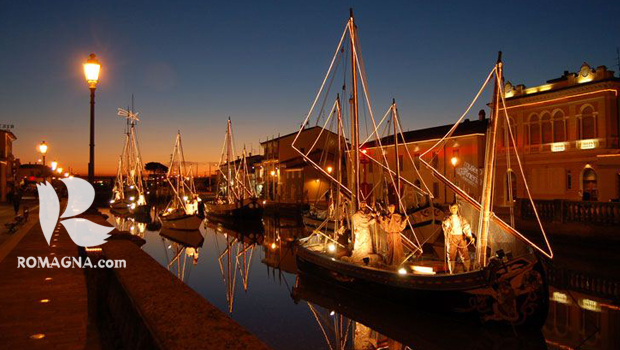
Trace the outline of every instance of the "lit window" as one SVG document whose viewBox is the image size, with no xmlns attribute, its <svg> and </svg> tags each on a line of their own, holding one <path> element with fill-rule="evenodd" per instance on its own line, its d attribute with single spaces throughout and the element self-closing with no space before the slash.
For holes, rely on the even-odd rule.
<svg viewBox="0 0 620 350">
<path fill-rule="evenodd" d="M 551 118 L 549 114 L 544 114 L 541 119 L 542 139 L 542 143 L 545 144 L 552 143 L 553 141 Z"/>
<path fill-rule="evenodd" d="M 537 115 L 533 115 L 530 119 L 529 124 L 530 122 L 529 129 L 529 144 L 532 145 L 539 145 L 541 140 L 540 139 L 540 128 L 539 119 Z"/>
<path fill-rule="evenodd" d="M 556 142 L 562 142 L 566 141 L 565 132 L 565 120 L 564 113 L 560 111 L 557 111 L 553 116 L 553 141 Z"/>
<path fill-rule="evenodd" d="M 592 139 L 596 138 L 596 120 L 595 115 L 593 110 L 589 105 L 582 110 L 580 117 L 580 140 L 588 139 Z"/>
</svg>

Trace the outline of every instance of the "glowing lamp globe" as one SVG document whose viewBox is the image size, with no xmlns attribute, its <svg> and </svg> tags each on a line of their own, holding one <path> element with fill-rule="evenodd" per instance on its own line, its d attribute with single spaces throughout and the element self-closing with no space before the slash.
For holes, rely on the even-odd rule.
<svg viewBox="0 0 620 350">
<path fill-rule="evenodd" d="M 84 65 L 84 72 L 86 80 L 88 83 L 90 88 L 95 88 L 98 82 L 100 70 L 101 66 L 96 58 L 96 55 L 93 53 L 91 53 L 87 61 Z"/>
<path fill-rule="evenodd" d="M 38 147 L 41 154 L 45 155 L 48 149 L 48 147 L 44 140 Z"/>
</svg>

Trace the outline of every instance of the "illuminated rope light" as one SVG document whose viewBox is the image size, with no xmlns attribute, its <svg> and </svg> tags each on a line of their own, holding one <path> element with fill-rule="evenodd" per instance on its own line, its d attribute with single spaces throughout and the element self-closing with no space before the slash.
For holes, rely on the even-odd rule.
<svg viewBox="0 0 620 350">
<path fill-rule="evenodd" d="M 551 259 L 553 258 L 553 252 L 549 242 L 537 210 L 532 196 L 528 185 L 526 180 L 523 168 L 519 155 L 517 151 L 517 146 L 508 117 L 509 118 L 505 107 L 503 110 L 507 122 L 509 134 L 515 150 L 514 154 L 515 154 L 517 161 L 525 187 L 527 193 L 530 200 L 531 205 L 547 246 L 549 253 L 543 252 L 542 248 L 538 247 L 537 245 L 526 239 L 527 241 L 544 254 Z M 499 87 L 502 104 L 506 106 L 505 102 L 505 98 L 503 92 L 501 83 Z M 519 236 L 526 238 L 521 234 L 519 233 Z"/>
<path fill-rule="evenodd" d="M 578 97 L 590 95 L 603 92 L 613 92 L 616 97 L 618 96 L 618 90 L 614 89 L 603 89 L 595 91 L 568 96 L 560 97 L 543 101 L 534 102 L 515 105 L 507 107 L 504 102 L 504 108 L 501 109 L 505 110 L 515 108 L 523 107 L 541 104 L 557 101 L 565 100 L 568 99 Z M 504 100 L 504 96 L 502 94 L 502 100 Z M 526 97 L 528 96 L 523 96 Z"/>
<path fill-rule="evenodd" d="M 352 45 L 354 58 L 361 68 L 358 72 L 360 76 L 366 102 L 374 129 L 374 133 L 377 137 L 377 142 L 382 150 L 383 147 L 378 133 L 378 129 L 373 113 L 365 78 L 365 70 L 363 65 L 360 61 L 357 52 L 357 46 L 355 43 L 355 38 L 351 37 L 355 45 Z M 405 215 L 406 220 L 409 227 L 412 232 L 417 244 L 415 244 L 401 232 L 400 235 L 405 241 L 413 245 L 420 253 L 423 252 L 418 238 L 408 216 Z M 406 209 L 402 200 L 400 193 L 396 196 L 399 203 L 399 207 L 402 212 L 406 214 Z M 394 178 L 391 171 L 388 172 L 393 186 L 397 188 Z M 383 151 L 381 153 L 387 165 L 388 163 L 387 158 Z M 359 153 L 359 150 L 355 151 Z"/>
<path fill-rule="evenodd" d="M 497 68 L 494 65 L 494 67 L 489 74 L 478 92 L 475 96 L 473 100 L 465 111 L 445 136 L 440 139 L 437 143 L 421 154 L 419 157 L 421 161 L 428 165 L 425 161 L 422 160 L 423 157 L 432 150 L 434 149 L 454 132 L 458 127 L 462 121 L 469 112 L 481 94 L 495 72 Z"/>
<path fill-rule="evenodd" d="M 337 101 L 334 101 L 334 103 L 331 110 L 330 109 L 329 115 L 324 124 L 319 134 L 314 142 L 310 148 L 306 153 L 307 157 L 309 155 L 314 148 L 320 138 L 325 130 L 329 121 L 330 121 L 333 115 L 335 108 L 336 110 Z"/>
<path fill-rule="evenodd" d="M 481 203 L 476 200 L 457 186 L 423 159 L 422 157 L 438 146 L 441 143 L 454 131 L 479 97 L 494 73 L 497 77 L 497 68 L 494 67 L 476 96 L 465 112 L 448 133 L 434 145 L 426 151 L 420 156 L 420 161 L 432 171 L 434 175 L 438 177 L 449 188 L 463 197 L 463 199 L 480 211 L 481 209 Z M 553 253 L 551 249 L 545 233 L 541 226 L 547 247 L 550 249 L 550 254 L 543 250 L 530 240 L 517 231 L 493 213 L 491 219 L 503 229 L 525 241 L 543 254 L 551 259 L 553 257 Z M 519 157 L 517 156 L 518 163 L 521 168 L 522 169 Z M 526 183 L 526 187 L 531 200 L 531 195 Z M 539 219 L 537 213 L 536 214 L 537 218 Z"/>
<path fill-rule="evenodd" d="M 404 146 L 405 149 L 416 173 L 416 174 L 421 181 L 422 184 L 424 185 L 425 191 L 422 191 L 432 199 L 433 197 L 432 193 L 423 179 L 419 171 L 418 167 L 415 166 L 415 162 L 409 150 L 409 147 Z M 399 131 L 403 138 L 403 142 L 405 140 L 404 135 L 404 133 L 400 124 L 401 123 L 397 123 L 397 124 Z M 433 218 L 433 222 L 434 220 L 434 209 L 432 212 Z M 397 114 L 398 116 L 398 110 L 397 112 L 396 110 Z"/>
<path fill-rule="evenodd" d="M 329 67 L 327 72 L 317 94 L 304 121 L 301 125 L 298 133 L 292 143 L 294 145 L 298 138 L 301 132 L 304 128 L 307 123 L 318 100 L 335 62 L 338 55 L 346 34 L 349 28 L 348 29 L 348 23 L 342 34 Z"/>
</svg>

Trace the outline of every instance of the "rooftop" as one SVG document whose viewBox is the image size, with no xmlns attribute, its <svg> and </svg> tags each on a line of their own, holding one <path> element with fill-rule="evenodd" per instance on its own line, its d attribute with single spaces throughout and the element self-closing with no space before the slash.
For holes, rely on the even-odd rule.
<svg viewBox="0 0 620 350">
<path fill-rule="evenodd" d="M 439 139 L 448 133 L 453 124 L 446 125 L 428 128 L 409 131 L 404 133 L 398 137 L 398 142 L 401 143 L 407 142 L 408 143 Z M 474 134 L 486 133 L 488 119 L 477 120 L 471 121 L 467 119 L 460 124 L 452 135 L 453 136 L 458 136 Z M 380 139 L 381 145 L 385 146 L 394 144 L 394 136 L 391 135 Z M 376 141 L 375 140 L 367 142 L 365 147 L 376 147 Z"/>
<path fill-rule="evenodd" d="M 600 66 L 595 69 L 584 62 L 578 72 L 574 72 L 564 71 L 563 76 L 549 80 L 545 84 L 528 88 L 522 84 L 514 86 L 508 81 L 504 84 L 504 90 L 507 100 L 521 98 L 565 89 L 580 86 L 607 81 L 611 81 L 620 82 L 620 78 L 615 77 L 614 71 L 608 70 L 606 66 Z"/>
</svg>

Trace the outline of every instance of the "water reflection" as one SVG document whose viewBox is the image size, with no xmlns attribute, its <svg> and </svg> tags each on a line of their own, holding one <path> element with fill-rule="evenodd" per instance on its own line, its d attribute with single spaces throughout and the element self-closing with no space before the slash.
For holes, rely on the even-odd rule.
<svg viewBox="0 0 620 350">
<path fill-rule="evenodd" d="M 228 313 L 233 313 L 237 282 L 237 275 L 241 279 L 241 283 L 244 291 L 247 292 L 249 287 L 249 279 L 250 269 L 255 248 L 260 240 L 262 242 L 262 234 L 255 232 L 248 232 L 244 234 L 229 229 L 222 225 L 217 225 L 207 224 L 207 228 L 214 229 L 215 235 L 216 250 L 218 254 L 218 262 L 223 282 L 226 286 L 226 299 L 228 303 Z"/>
<path fill-rule="evenodd" d="M 200 255 L 200 251 L 204 242 L 204 237 L 202 231 L 184 231 L 161 229 L 159 234 L 164 247 L 166 259 L 166 266 L 170 272 L 174 274 L 182 281 L 187 282 L 186 277 L 186 269 L 188 280 L 193 266 L 197 266 Z M 188 264 L 188 258 L 190 261 Z"/>
<path fill-rule="evenodd" d="M 147 230 L 147 224 L 142 222 L 136 221 L 136 219 L 132 217 L 111 216 L 112 223 L 118 230 L 123 232 L 127 232 L 133 235 L 140 236 L 138 237 L 143 238 Z"/>
<path fill-rule="evenodd" d="M 620 285 L 617 268 L 603 276 L 596 276 L 597 272 L 609 270 L 613 266 L 619 266 L 617 258 L 597 263 L 591 253 L 576 260 L 571 247 L 567 248 L 568 254 L 560 253 L 549 268 L 550 294 L 550 307 L 547 322 L 542 331 L 485 327 L 477 324 L 416 311 L 353 293 L 305 276 L 297 276 L 294 252 L 294 240 L 307 234 L 295 220 L 264 218 L 262 227 L 244 231 L 206 222 L 198 232 L 168 232 L 127 219 L 110 216 L 110 222 L 120 229 L 146 239 L 144 250 L 206 299 L 275 349 L 556 349 L 619 349 L 620 312 L 618 304 Z M 564 262 L 573 262 L 569 267 Z"/>
</svg>

